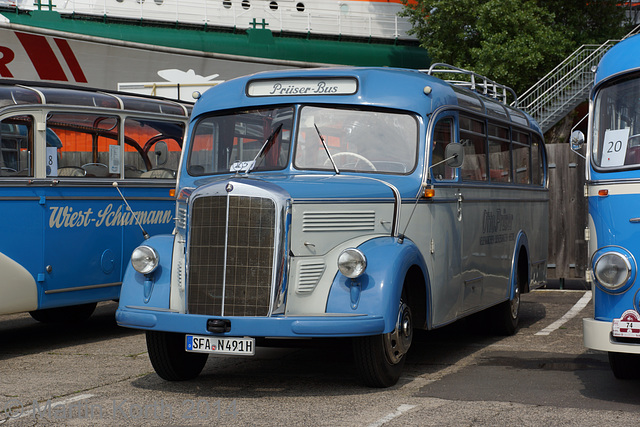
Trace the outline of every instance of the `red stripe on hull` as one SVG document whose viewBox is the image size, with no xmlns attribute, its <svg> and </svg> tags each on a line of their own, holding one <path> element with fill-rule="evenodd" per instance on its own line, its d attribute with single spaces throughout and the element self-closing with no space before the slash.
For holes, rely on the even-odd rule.
<svg viewBox="0 0 640 427">
<path fill-rule="evenodd" d="M 54 38 L 55 42 L 62 54 L 76 82 L 81 83 L 86 83 L 88 82 L 79 63 L 68 42 L 66 39 Z"/>
<path fill-rule="evenodd" d="M 35 35 L 26 33 L 14 32 L 26 51 L 41 80 L 67 81 L 67 78 L 56 56 L 47 40 L 45 36 Z"/>
</svg>

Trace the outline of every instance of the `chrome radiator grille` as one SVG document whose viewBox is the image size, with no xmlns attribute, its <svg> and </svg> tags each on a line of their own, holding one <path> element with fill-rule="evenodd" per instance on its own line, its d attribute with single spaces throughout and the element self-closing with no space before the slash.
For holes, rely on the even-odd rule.
<svg viewBox="0 0 640 427">
<path fill-rule="evenodd" d="M 221 316 L 265 316 L 269 313 L 274 256 L 276 221 L 276 210 L 274 202 L 268 198 L 243 196 L 211 196 L 197 198 L 193 204 L 190 226 L 188 288 L 188 313 Z"/>
</svg>

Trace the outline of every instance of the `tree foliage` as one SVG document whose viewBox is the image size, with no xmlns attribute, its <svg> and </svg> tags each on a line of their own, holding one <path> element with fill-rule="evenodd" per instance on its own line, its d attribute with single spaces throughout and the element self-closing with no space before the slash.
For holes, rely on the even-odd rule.
<svg viewBox="0 0 640 427">
<path fill-rule="evenodd" d="M 403 15 L 408 17 L 413 27 L 412 33 L 416 35 L 422 46 L 428 50 L 433 62 L 443 62 L 483 74 L 494 80 L 511 86 L 517 93 L 521 93 L 550 71 L 574 50 L 583 44 L 600 43 L 621 37 L 629 30 L 623 26 L 625 11 L 617 1 L 602 0 L 497 0 L 409 0 L 405 5 Z"/>
</svg>

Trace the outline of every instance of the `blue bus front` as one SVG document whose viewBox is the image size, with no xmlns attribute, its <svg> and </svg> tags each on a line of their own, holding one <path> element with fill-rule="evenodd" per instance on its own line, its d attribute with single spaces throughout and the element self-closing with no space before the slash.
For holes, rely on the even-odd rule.
<svg viewBox="0 0 640 427">
<path fill-rule="evenodd" d="M 591 99 L 590 129 L 588 141 L 587 191 L 589 212 L 589 223 L 587 234 L 589 240 L 590 274 L 593 285 L 594 317 L 583 320 L 585 347 L 608 352 L 611 368 L 617 378 L 633 378 L 640 374 L 640 285 L 637 261 L 640 251 L 640 62 L 640 38 L 633 37 L 616 45 L 602 60 L 597 71 L 595 84 Z"/>
</svg>

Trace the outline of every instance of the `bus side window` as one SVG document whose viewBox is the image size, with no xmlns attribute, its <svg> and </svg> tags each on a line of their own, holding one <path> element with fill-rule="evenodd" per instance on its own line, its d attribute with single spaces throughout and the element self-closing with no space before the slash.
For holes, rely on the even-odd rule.
<svg viewBox="0 0 640 427">
<path fill-rule="evenodd" d="M 511 167 L 510 148 L 509 129 L 505 127 L 489 123 L 488 127 L 489 135 L 489 162 L 490 180 L 493 182 L 511 182 Z"/>
<path fill-rule="evenodd" d="M 532 184 L 541 186 L 544 185 L 544 157 L 542 152 L 543 148 L 540 137 L 534 134 L 532 149 Z"/>
<path fill-rule="evenodd" d="M 461 115 L 460 115 L 460 134 L 461 142 L 464 147 L 465 155 L 461 171 L 463 180 L 470 181 L 487 181 L 487 169 L 486 141 L 485 122 Z"/>
<path fill-rule="evenodd" d="M 455 170 L 446 164 L 447 163 L 436 164 L 444 160 L 444 154 L 446 146 L 453 141 L 453 120 L 450 116 L 439 121 L 434 128 L 432 154 L 432 159 L 431 164 L 435 165 L 432 169 L 433 177 L 438 180 L 451 179 L 455 178 Z"/>
<path fill-rule="evenodd" d="M 33 165 L 32 161 L 33 145 L 33 118 L 30 116 L 14 116 L 0 121 L 0 176 L 22 176 L 29 177 L 33 176 Z"/>
<path fill-rule="evenodd" d="M 53 161 L 53 155 L 47 154 L 48 163 L 47 176 L 110 178 L 116 178 L 120 176 L 120 154 L 118 140 L 119 118 L 87 113 L 48 113 L 47 118 L 47 128 L 53 131 L 59 141 L 57 149 L 57 159 Z"/>
<path fill-rule="evenodd" d="M 530 153 L 531 151 L 529 135 L 518 131 L 513 131 L 513 153 L 515 174 L 515 182 L 519 184 L 527 184 L 531 183 L 530 164 Z"/>
<path fill-rule="evenodd" d="M 157 178 L 174 179 L 177 172 L 185 129 L 183 123 L 146 119 L 126 118 L 125 125 L 124 170 L 125 178 Z"/>
</svg>

